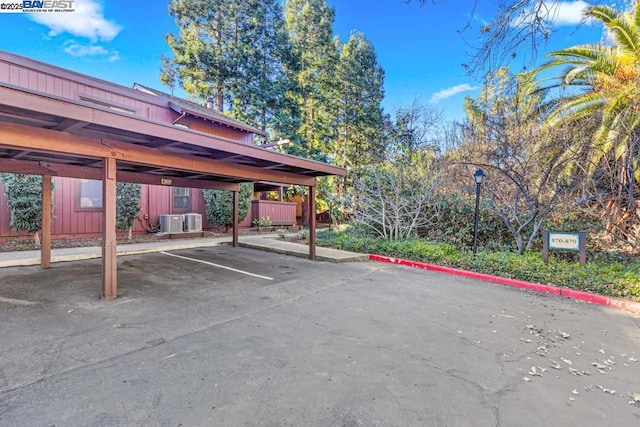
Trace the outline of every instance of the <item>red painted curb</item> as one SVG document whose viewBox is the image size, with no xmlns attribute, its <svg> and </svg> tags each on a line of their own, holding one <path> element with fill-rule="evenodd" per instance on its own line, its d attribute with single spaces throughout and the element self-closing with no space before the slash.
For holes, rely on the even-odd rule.
<svg viewBox="0 0 640 427">
<path fill-rule="evenodd" d="M 422 262 L 408 260 L 372 254 L 368 257 L 373 261 L 389 263 L 423 269 L 445 273 L 468 278 L 486 281 L 503 285 L 557 295 L 572 299 L 583 301 L 590 303 L 628 311 L 633 313 L 640 314 L 640 302 L 596 294 L 559 287 L 506 278 L 463 270 L 435 265 Z"/>
</svg>

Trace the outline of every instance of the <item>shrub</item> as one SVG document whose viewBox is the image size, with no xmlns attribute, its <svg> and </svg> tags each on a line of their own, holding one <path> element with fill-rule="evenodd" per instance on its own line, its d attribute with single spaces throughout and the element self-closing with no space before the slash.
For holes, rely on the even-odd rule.
<svg viewBox="0 0 640 427">
<path fill-rule="evenodd" d="M 233 226 L 233 192 L 228 191 L 204 189 L 203 194 L 205 201 L 205 206 L 206 216 L 209 222 L 217 226 L 223 226 L 227 229 Z M 251 204 L 251 197 L 253 193 L 253 183 L 241 183 L 238 198 L 238 221 L 243 221 L 249 211 Z"/>
<path fill-rule="evenodd" d="M 640 265 L 635 257 L 601 253 L 594 253 L 589 255 L 590 262 L 583 267 L 575 261 L 568 261 L 552 254 L 549 264 L 545 264 L 540 253 L 528 252 L 522 255 L 512 252 L 478 252 L 475 257 L 469 249 L 461 250 L 450 244 L 435 242 L 423 239 L 389 241 L 381 238 L 374 238 L 347 231 L 343 232 L 323 231 L 318 234 L 317 245 L 359 252 L 371 253 L 425 262 L 510 278 L 565 287 L 573 289 L 632 299 L 640 301 Z"/>
</svg>

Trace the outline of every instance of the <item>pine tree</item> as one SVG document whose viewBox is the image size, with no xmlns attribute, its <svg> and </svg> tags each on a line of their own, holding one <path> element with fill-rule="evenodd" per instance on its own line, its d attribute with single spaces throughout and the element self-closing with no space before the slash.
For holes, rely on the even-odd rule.
<svg viewBox="0 0 640 427">
<path fill-rule="evenodd" d="M 239 21 L 247 16 L 241 12 L 246 3 L 230 0 L 173 0 L 169 6 L 169 14 L 175 18 L 178 29 L 178 35 L 168 33 L 165 38 L 173 53 L 173 58 L 162 57 L 163 67 L 160 81 L 171 86 L 181 85 L 188 93 L 204 99 L 215 97 L 217 109 L 222 112 L 233 97 L 233 88 L 238 86 L 241 78 L 240 67 L 242 59 L 246 56 L 240 43 L 242 23 Z"/>
<path fill-rule="evenodd" d="M 298 93 L 295 94 L 301 112 L 301 123 L 297 133 L 299 137 L 299 143 L 286 147 L 290 153 L 326 161 L 336 137 L 335 122 L 335 103 L 337 87 L 338 43 L 334 36 L 332 27 L 335 17 L 335 13 L 325 0 L 286 0 L 285 13 L 286 24 L 289 31 L 296 66 L 291 77 L 298 84 Z"/>
<path fill-rule="evenodd" d="M 342 47 L 339 68 L 339 79 L 338 128 L 339 132 L 334 151 L 334 161 L 337 165 L 354 168 L 380 161 L 384 157 L 385 145 L 382 139 L 381 132 L 383 125 L 383 117 L 381 105 L 384 95 L 384 71 L 378 63 L 374 47 L 361 32 L 352 32 L 348 42 Z"/>
</svg>

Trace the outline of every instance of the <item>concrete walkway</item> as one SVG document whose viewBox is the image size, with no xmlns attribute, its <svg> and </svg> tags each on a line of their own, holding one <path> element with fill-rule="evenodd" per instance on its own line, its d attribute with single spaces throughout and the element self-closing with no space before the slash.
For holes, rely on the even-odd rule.
<svg viewBox="0 0 640 427">
<path fill-rule="evenodd" d="M 117 250 L 118 255 L 132 255 L 148 253 L 227 245 L 231 245 L 231 236 L 223 237 L 157 241 L 153 242 L 118 245 Z M 275 233 L 255 236 L 239 236 L 239 246 L 296 256 L 307 257 L 309 250 L 307 245 L 289 242 L 284 240 L 279 240 Z M 78 247 L 76 248 L 66 248 L 52 249 L 52 262 L 65 262 L 101 258 L 101 247 Z M 40 250 L 30 251 L 0 252 L 0 267 L 32 266 L 40 264 Z M 348 262 L 368 260 L 368 255 L 327 248 L 317 247 L 316 254 L 318 260 L 333 262 Z"/>
</svg>

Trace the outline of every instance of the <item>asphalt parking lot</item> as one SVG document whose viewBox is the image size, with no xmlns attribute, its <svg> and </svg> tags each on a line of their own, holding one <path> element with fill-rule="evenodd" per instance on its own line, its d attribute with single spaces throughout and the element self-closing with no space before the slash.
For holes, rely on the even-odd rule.
<svg viewBox="0 0 640 427">
<path fill-rule="evenodd" d="M 242 248 L 218 247 L 119 257 L 119 298 L 113 301 L 100 300 L 100 260 L 56 264 L 51 270 L 28 267 L 0 268 L 0 426 L 221 425 L 265 425 L 362 426 L 393 425 L 468 426 L 525 425 L 635 426 L 640 424 L 640 319 L 626 313 L 569 300 L 436 273 L 377 263 L 330 264 Z"/>
</svg>

